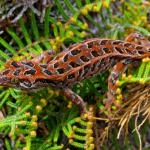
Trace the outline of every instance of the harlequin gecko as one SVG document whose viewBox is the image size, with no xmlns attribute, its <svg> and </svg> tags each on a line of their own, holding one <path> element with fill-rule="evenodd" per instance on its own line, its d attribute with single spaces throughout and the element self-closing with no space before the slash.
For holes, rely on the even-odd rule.
<svg viewBox="0 0 150 150">
<path fill-rule="evenodd" d="M 18 62 L 14 61 L 10 61 L 6 63 L 5 69 L 0 75 L 0 85 L 13 87 L 18 88 L 29 91 L 33 89 L 38 89 L 42 87 L 52 86 L 61 89 L 66 97 L 72 100 L 80 108 L 82 113 L 86 113 L 86 107 L 84 102 L 80 96 L 73 92 L 70 88 L 73 84 L 93 75 L 98 74 L 109 69 L 113 67 L 113 69 L 109 77 L 108 82 L 108 87 L 107 100 L 106 107 L 107 107 L 114 102 L 115 98 L 116 85 L 115 84 L 118 79 L 120 74 L 126 70 L 128 64 L 146 57 L 150 57 L 150 42 L 146 39 L 139 33 L 133 33 L 127 37 L 125 41 L 117 40 L 106 39 L 94 38 L 87 40 L 82 43 L 71 46 L 71 47 L 55 56 L 52 51 L 50 52 L 46 51 L 38 57 L 33 58 L 29 61 L 20 61 Z"/>
</svg>

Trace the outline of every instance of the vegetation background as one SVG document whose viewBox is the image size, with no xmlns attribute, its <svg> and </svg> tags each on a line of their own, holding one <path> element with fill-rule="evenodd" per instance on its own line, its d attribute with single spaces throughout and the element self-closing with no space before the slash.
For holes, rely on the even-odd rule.
<svg viewBox="0 0 150 150">
<path fill-rule="evenodd" d="M 90 150 L 109 149 L 116 150 L 122 149 L 127 150 L 132 149 L 150 149 L 149 141 L 150 143 L 149 122 L 148 124 L 150 109 L 150 89 L 149 85 L 150 77 L 150 61 L 144 60 L 136 69 L 130 68 L 127 73 L 123 75 L 119 82 L 119 90 L 117 99 L 114 106 L 112 106 L 112 113 L 106 112 L 103 114 L 99 114 L 100 110 L 104 107 L 105 94 L 107 90 L 107 79 L 110 71 L 93 77 L 75 85 L 72 89 L 83 98 L 89 108 L 91 115 L 84 118 L 81 117 L 77 107 L 75 106 L 61 94 L 59 90 L 50 87 L 36 92 L 27 93 L 17 89 L 0 87 L 0 149 L 12 150 L 58 150 L 63 149 L 67 150 L 80 149 Z M 37 55 L 43 51 L 52 49 L 59 53 L 71 45 L 93 37 L 117 39 L 123 40 L 129 34 L 135 31 L 141 32 L 145 36 L 150 35 L 150 2 L 145 0 L 79 0 L 0 0 L 0 70 L 4 69 L 5 62 L 11 59 L 18 60 L 29 59 L 31 53 Z M 127 97 L 127 101 L 122 101 L 122 94 Z M 121 107 L 118 112 L 116 105 Z"/>
</svg>

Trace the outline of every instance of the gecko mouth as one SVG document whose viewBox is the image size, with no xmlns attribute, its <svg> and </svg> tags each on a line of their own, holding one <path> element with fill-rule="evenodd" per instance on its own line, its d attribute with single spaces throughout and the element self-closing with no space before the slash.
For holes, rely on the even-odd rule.
<svg viewBox="0 0 150 150">
<path fill-rule="evenodd" d="M 0 77 L 0 85 L 4 85 L 2 86 L 8 85 L 6 86 L 10 85 L 11 81 L 11 79 L 7 77 Z"/>
</svg>

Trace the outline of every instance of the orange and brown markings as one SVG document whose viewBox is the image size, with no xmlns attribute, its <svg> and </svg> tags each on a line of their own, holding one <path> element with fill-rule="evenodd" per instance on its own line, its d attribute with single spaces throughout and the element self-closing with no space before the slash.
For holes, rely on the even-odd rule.
<svg viewBox="0 0 150 150">
<path fill-rule="evenodd" d="M 150 57 L 150 42 L 142 36 L 138 34 L 132 34 L 124 41 L 107 39 L 93 38 L 72 46 L 55 56 L 53 51 L 49 52 L 44 52 L 38 57 L 34 58 L 29 61 L 21 61 L 17 62 L 15 61 L 11 61 L 6 64 L 5 70 L 1 73 L 0 82 L 1 85 L 6 85 L 20 88 L 25 90 L 36 89 L 50 85 L 63 90 L 65 95 L 76 103 L 80 103 L 80 107 L 85 110 L 84 105 L 82 99 L 78 95 L 73 93 L 69 88 L 73 84 L 93 75 L 98 74 L 109 69 L 109 68 L 113 68 L 110 76 L 108 82 L 108 102 L 113 102 L 115 94 L 116 88 L 116 82 L 121 74 L 126 70 L 128 64 L 146 57 Z M 15 82 L 13 81 L 14 79 L 18 81 Z"/>
</svg>

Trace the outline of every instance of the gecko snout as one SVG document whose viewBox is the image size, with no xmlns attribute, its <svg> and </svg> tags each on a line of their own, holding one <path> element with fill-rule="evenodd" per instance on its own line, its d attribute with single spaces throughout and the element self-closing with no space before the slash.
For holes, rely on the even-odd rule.
<svg viewBox="0 0 150 150">
<path fill-rule="evenodd" d="M 1 76 L 0 79 L 0 85 L 6 85 L 10 84 L 10 80 L 11 82 L 10 78 Z"/>
</svg>

